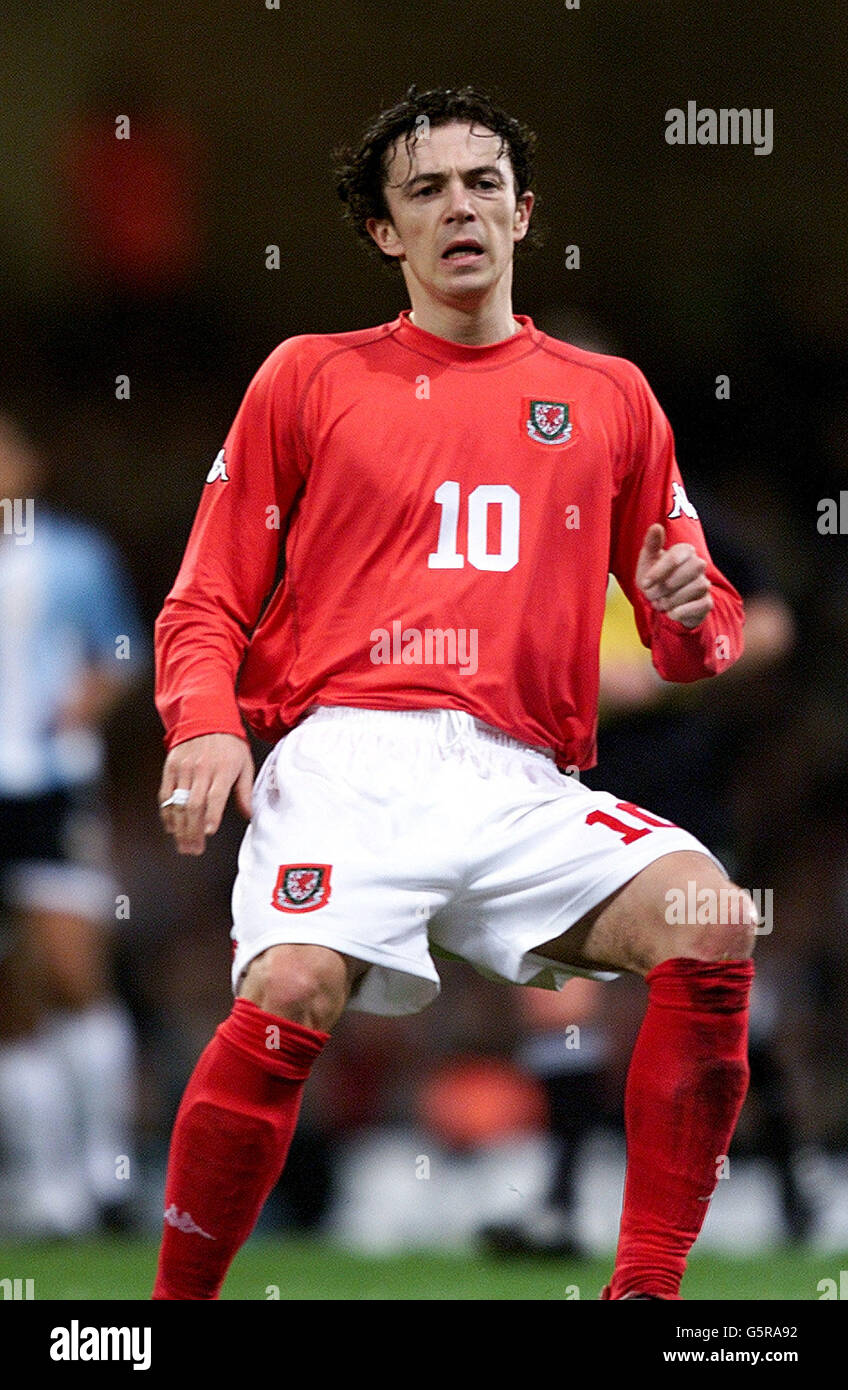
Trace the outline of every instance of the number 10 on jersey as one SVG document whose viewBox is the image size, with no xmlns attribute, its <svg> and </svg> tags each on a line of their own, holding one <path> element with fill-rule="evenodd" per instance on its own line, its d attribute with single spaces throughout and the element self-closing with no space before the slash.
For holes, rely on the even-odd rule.
<svg viewBox="0 0 848 1390">
<path fill-rule="evenodd" d="M 516 566 L 519 555 L 520 496 L 510 485 L 479 485 L 469 493 L 467 501 L 467 561 L 477 570 L 508 571 Z M 429 568 L 459 569 L 464 566 L 466 557 L 458 552 L 457 545 L 461 497 L 460 483 L 447 480 L 435 490 L 434 500 L 441 510 L 437 549 L 427 557 Z M 500 507 L 500 533 L 497 551 L 488 551 L 489 508 Z"/>
</svg>

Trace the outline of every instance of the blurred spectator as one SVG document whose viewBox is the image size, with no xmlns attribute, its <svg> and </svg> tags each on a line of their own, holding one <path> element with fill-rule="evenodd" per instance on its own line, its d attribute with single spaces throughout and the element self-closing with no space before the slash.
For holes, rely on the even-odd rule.
<svg viewBox="0 0 848 1390">
<path fill-rule="evenodd" d="M 135 1173 L 131 1139 L 134 1042 L 130 1019 L 111 989 L 107 923 L 125 915 L 108 870 L 108 836 L 98 795 L 103 759 L 102 725 L 140 669 L 143 646 L 132 600 L 116 557 L 98 532 L 49 510 L 37 497 L 42 472 L 31 446 L 14 420 L 0 416 L 0 503 L 4 525 L 0 540 L 0 1146 L 4 1220 L 18 1235 L 61 1236 L 127 1220 Z"/>
<path fill-rule="evenodd" d="M 583 1145 L 592 1132 L 609 1120 L 606 1092 L 606 1074 L 609 1062 L 609 1043 L 600 1012 L 605 987 L 597 981 L 575 978 L 558 994 L 533 988 L 521 989 L 516 996 L 526 1032 L 515 1056 L 519 1065 L 542 1084 L 548 1103 L 550 1140 L 554 1151 L 549 1188 L 543 1201 L 524 1214 L 520 1221 L 489 1226 L 482 1231 L 483 1245 L 496 1254 L 575 1256 L 582 1252 L 577 1222 L 577 1181 Z"/>
</svg>

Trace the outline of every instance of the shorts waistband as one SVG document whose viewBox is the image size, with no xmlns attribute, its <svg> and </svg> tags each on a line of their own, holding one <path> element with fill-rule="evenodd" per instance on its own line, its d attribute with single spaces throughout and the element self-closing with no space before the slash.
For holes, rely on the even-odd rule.
<svg viewBox="0 0 848 1390">
<path fill-rule="evenodd" d="M 430 729 L 449 743 L 470 735 L 485 742 L 526 753 L 534 754 L 555 763 L 555 754 L 552 749 L 531 745 L 508 734 L 465 711 L 439 707 L 420 709 L 389 710 L 358 706 L 313 705 L 307 712 L 302 721 L 364 723 L 373 728 L 376 722 L 384 723 L 393 729 Z"/>
</svg>

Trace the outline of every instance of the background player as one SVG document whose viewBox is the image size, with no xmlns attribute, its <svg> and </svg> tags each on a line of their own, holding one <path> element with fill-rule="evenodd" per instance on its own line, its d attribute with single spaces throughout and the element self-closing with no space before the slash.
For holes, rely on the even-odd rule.
<svg viewBox="0 0 848 1390">
<path fill-rule="evenodd" d="M 558 985 L 571 973 L 635 972 L 649 979 L 648 1006 L 627 1082 L 628 1174 L 616 1271 L 604 1297 L 675 1297 L 745 1093 L 747 1003 L 756 912 L 694 837 L 607 793 L 589 793 L 555 767 L 594 762 L 598 648 L 609 564 L 626 590 L 660 675 L 685 682 L 726 669 L 742 649 L 740 596 L 711 563 L 694 509 L 686 507 L 669 426 L 643 378 L 629 363 L 582 353 L 545 336 L 512 310 L 512 255 L 530 228 L 532 135 L 483 96 L 469 91 L 415 93 L 378 118 L 340 176 L 340 191 L 356 229 L 401 266 L 412 307 L 393 323 L 357 333 L 295 339 L 280 346 L 256 376 L 212 471 L 180 575 L 157 625 L 160 708 L 170 748 L 160 789 L 164 823 L 182 853 L 201 854 L 231 792 L 249 813 L 253 766 L 241 719 L 277 745 L 257 780 L 234 895 L 234 1009 L 199 1061 L 176 1119 L 166 1190 L 165 1228 L 155 1298 L 213 1299 L 284 1163 L 306 1076 L 345 1006 L 396 1014 L 422 1007 L 439 989 L 429 942 L 502 979 Z M 730 920 L 669 925 L 667 895 L 690 882 L 732 904 Z M 281 532 L 286 530 L 286 576 L 270 603 Z"/>
<path fill-rule="evenodd" d="M 91 528 L 57 513 L 40 498 L 43 469 L 18 423 L 3 415 L 0 419 L 0 495 L 31 528 L 10 527 L 0 534 L 0 1137 L 3 1153 L 3 1224 L 17 1232 L 52 1237 L 129 1222 L 133 1167 L 130 1129 L 134 1104 L 134 1037 L 129 1015 L 112 990 L 106 924 L 115 921 L 115 892 L 109 871 L 108 834 L 99 791 L 104 759 L 102 726 L 142 667 L 140 625 L 122 568 L 112 548 Z"/>
</svg>

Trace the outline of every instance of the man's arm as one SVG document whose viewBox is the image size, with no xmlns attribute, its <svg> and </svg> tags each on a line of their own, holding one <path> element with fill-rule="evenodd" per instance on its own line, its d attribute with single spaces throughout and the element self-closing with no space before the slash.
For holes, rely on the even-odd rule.
<svg viewBox="0 0 848 1390">
<path fill-rule="evenodd" d="M 280 542 L 294 500 L 304 480 L 292 425 L 294 410 L 290 344 L 283 344 L 264 364 L 250 386 L 221 452 L 211 468 L 180 571 L 156 624 L 157 707 L 165 727 L 168 753 L 160 791 L 160 805 L 176 792 L 190 794 L 187 805 L 171 805 L 162 810 L 163 823 L 182 853 L 202 853 L 206 836 L 217 830 L 230 790 L 236 785 L 239 808 L 249 816 L 253 765 L 236 697 L 237 676 L 251 635 L 275 580 Z"/>
<path fill-rule="evenodd" d="M 56 728 L 63 732 L 85 729 L 95 730 L 100 728 L 127 692 L 128 681 L 117 674 L 114 666 L 90 665 L 81 672 L 72 690 L 62 705 L 56 720 Z"/>
<path fill-rule="evenodd" d="M 642 375 L 637 372 L 632 400 L 632 462 L 614 505 L 610 567 L 633 605 L 641 641 L 650 648 L 655 668 L 665 680 L 686 683 L 720 673 L 735 662 L 743 650 L 744 610 L 740 594 L 712 562 L 696 509 L 688 501 L 676 460 L 672 430 Z"/>
<path fill-rule="evenodd" d="M 63 517 L 56 535 L 61 545 L 63 603 L 77 638 L 78 664 L 74 666 L 74 679 L 53 719 L 56 732 L 98 730 L 149 665 L 149 652 L 131 583 L 117 550 L 105 536 L 87 524 Z"/>
</svg>

